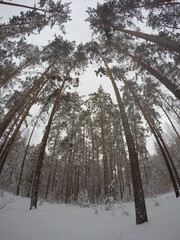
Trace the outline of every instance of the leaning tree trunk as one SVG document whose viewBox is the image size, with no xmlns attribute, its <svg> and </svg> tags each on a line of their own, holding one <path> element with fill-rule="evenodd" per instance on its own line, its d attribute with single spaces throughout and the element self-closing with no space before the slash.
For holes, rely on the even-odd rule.
<svg viewBox="0 0 180 240">
<path fill-rule="evenodd" d="M 56 147 L 58 140 L 60 128 L 58 128 L 54 142 L 53 149 L 50 162 L 50 166 L 49 170 L 47 183 L 46 188 L 45 195 L 45 199 L 47 199 L 49 191 L 50 184 L 52 172 L 54 160 L 55 153 Z"/>
<path fill-rule="evenodd" d="M 171 107 L 171 105 L 167 100 L 160 92 L 160 91 L 156 89 L 157 92 L 160 96 L 166 103 L 168 106 L 168 108 L 169 106 L 171 110 L 172 110 L 179 120 L 180 120 L 180 116 L 177 112 L 173 107 L 172 105 Z"/>
<path fill-rule="evenodd" d="M 67 167 L 66 174 L 67 174 L 66 179 L 65 194 L 65 202 L 66 204 L 69 203 L 70 196 L 71 192 L 71 178 L 73 166 L 73 150 L 74 149 L 70 148 L 69 155 L 67 163 Z"/>
<path fill-rule="evenodd" d="M 39 94 L 42 89 L 49 79 L 47 79 L 39 89 L 36 89 L 38 90 L 34 92 L 35 96 L 34 94 L 31 98 L 28 98 L 26 102 L 24 104 L 21 109 L 18 110 L 18 115 L 14 117 L 13 121 L 14 121 L 9 128 L 5 135 L 0 147 L 0 156 L 2 151 L 5 148 L 7 141 L 10 135 L 12 135 L 13 130 L 16 124 L 17 126 L 18 124 L 19 118 L 24 115 L 25 108 L 26 109 L 29 105 L 29 104 L 33 105 L 36 98 Z"/>
<path fill-rule="evenodd" d="M 48 123 L 45 129 L 45 130 L 40 146 L 40 148 L 37 161 L 32 187 L 31 198 L 30 206 L 30 210 L 34 207 L 36 210 L 37 206 L 38 196 L 40 177 L 42 164 L 44 156 L 47 140 L 49 135 L 50 129 L 54 115 L 56 111 L 56 108 L 58 104 L 58 102 L 66 80 L 66 78 L 64 78 L 64 80 L 58 92 L 58 94 L 55 100 Z"/>
<path fill-rule="evenodd" d="M 124 83 L 126 87 L 128 87 L 129 90 L 133 97 L 135 101 L 135 102 L 141 111 L 151 130 L 155 138 L 160 149 L 166 164 L 169 174 L 171 180 L 173 185 L 176 197 L 179 197 L 179 192 L 173 172 L 170 165 L 168 157 L 162 144 L 159 138 L 160 135 L 158 134 L 157 130 L 153 125 L 145 111 L 143 106 L 142 106 L 140 102 L 136 96 L 134 92 L 131 88 L 127 82 L 128 81 L 123 80 Z"/>
<path fill-rule="evenodd" d="M 159 105 L 163 111 L 170 123 L 172 127 L 173 128 L 176 135 L 179 140 L 180 140 L 180 136 L 177 130 L 172 121 L 170 117 L 162 105 L 159 101 L 157 101 Z"/>
<path fill-rule="evenodd" d="M 71 187 L 72 183 L 71 185 L 71 179 L 73 167 L 74 162 L 73 161 L 73 157 L 74 153 L 73 144 L 72 144 L 76 133 L 74 131 L 75 117 L 73 113 L 72 121 L 71 132 L 72 130 L 71 134 L 70 141 L 68 145 L 68 158 L 67 162 L 66 177 L 65 195 L 65 203 L 68 203 L 70 198 L 71 191 L 72 185 Z"/>
<path fill-rule="evenodd" d="M 8 155 L 11 147 L 19 131 L 19 130 L 23 123 L 28 113 L 31 106 L 29 106 L 22 117 L 16 128 L 11 137 L 7 143 L 1 154 L 0 159 L 1 160 L 0 163 L 0 175 L 2 171 Z"/>
<path fill-rule="evenodd" d="M 38 196 L 40 179 L 42 164 L 45 152 L 46 145 L 50 130 L 54 115 L 55 115 L 56 109 L 59 102 L 60 97 L 66 81 L 70 73 L 70 72 L 74 66 L 72 66 L 68 71 L 57 94 L 57 96 L 54 103 L 47 126 L 46 126 L 44 134 L 40 145 L 40 148 L 38 156 L 37 163 L 34 176 L 32 187 L 31 198 L 30 206 L 30 210 L 34 207 L 36 210 L 37 206 Z"/>
<path fill-rule="evenodd" d="M 148 41 L 153 42 L 159 45 L 172 51 L 174 51 L 178 53 L 180 52 L 180 43 L 177 42 L 170 39 L 159 37 L 161 36 L 149 34 L 141 32 L 125 29 L 118 26 L 116 26 L 112 24 L 110 24 L 112 28 L 116 30 L 124 33 L 133 36 L 144 39 Z"/>
<path fill-rule="evenodd" d="M 34 95 L 32 97 L 27 99 L 27 100 L 24 104 L 23 108 L 19 109 L 19 110 L 12 120 L 11 119 L 11 123 L 3 137 L 3 138 L 0 148 L 0 156 L 4 148 L 6 148 L 7 142 L 8 142 L 11 137 L 12 139 L 12 134 L 14 130 L 14 128 L 16 129 L 19 123 L 19 119 L 23 116 L 26 111 L 26 110 L 31 103 L 32 103 L 32 99 L 34 99 Z M 38 93 L 37 92 L 39 93 L 42 88 L 41 89 L 35 92 L 34 94 Z"/>
<path fill-rule="evenodd" d="M 162 154 L 166 164 L 170 177 L 172 182 L 176 197 L 178 198 L 180 196 L 178 186 L 177 186 L 175 178 L 171 167 L 169 161 L 172 160 L 172 159 L 168 157 L 167 152 L 164 148 L 163 143 L 162 145 L 162 141 L 160 141 L 159 137 L 159 133 L 157 131 L 151 123 L 150 124 L 148 123 L 151 129 L 151 131 L 152 131 L 157 142 Z"/>
<path fill-rule="evenodd" d="M 24 166 L 25 162 L 29 147 L 34 131 L 38 122 L 40 116 L 43 111 L 44 107 L 43 107 L 37 117 L 32 130 L 27 144 L 24 155 L 22 160 L 21 167 L 20 175 L 19 176 L 17 189 L 16 193 L 17 197 L 19 195 L 21 183 L 23 171 L 24 170 Z"/>
<path fill-rule="evenodd" d="M 124 162 L 123 162 L 125 169 L 125 175 L 126 189 L 128 192 L 129 196 L 133 195 L 132 194 L 131 183 L 130 168 L 130 165 L 128 160 L 127 153 L 125 146 L 125 142 L 124 142 L 122 130 L 121 125 L 120 128 L 120 133 L 119 133 L 121 138 L 122 150 L 124 157 Z M 121 152 L 121 150 L 119 147 L 119 151 Z"/>
<path fill-rule="evenodd" d="M 177 85 L 173 83 L 172 82 L 171 80 L 164 76 L 158 71 L 150 66 L 150 64 L 140 59 L 138 56 L 130 54 L 126 49 L 124 49 L 120 48 L 117 44 L 114 44 L 117 50 L 123 53 L 131 58 L 136 62 L 144 69 L 146 70 L 157 79 L 168 89 L 173 93 L 175 97 L 177 97 L 180 101 L 180 90 L 179 90 Z"/>
<path fill-rule="evenodd" d="M 169 151 L 165 142 L 162 136 L 156 127 L 156 132 L 162 144 L 162 146 L 163 146 L 168 158 L 173 170 L 177 181 L 179 185 L 180 188 L 180 178 L 177 170 L 175 166 Z"/>
<path fill-rule="evenodd" d="M 0 4 L 11 6 L 24 8 L 29 9 L 36 11 L 49 12 L 47 10 L 40 8 L 33 7 L 21 4 L 13 3 L 9 2 L 1 1 Z"/>
<path fill-rule="evenodd" d="M 20 128 L 22 125 L 25 119 L 28 114 L 30 109 L 34 103 L 37 97 L 42 89 L 48 80 L 46 80 L 46 82 L 44 82 L 42 86 L 38 89 L 34 96 L 32 97 L 27 105 L 27 107 L 24 113 L 23 114 L 21 119 L 13 133 L 11 137 L 7 143 L 0 157 L 1 158 L 0 161 L 0 175 L 1 173 L 3 168 L 7 157 L 9 153 L 9 151 L 18 133 Z"/>
<path fill-rule="evenodd" d="M 1 80 L 0 84 L 0 88 L 4 86 L 9 80 L 16 76 L 16 75 L 30 64 L 33 59 L 34 61 L 34 57 L 32 57 L 28 59 L 21 65 L 10 74 L 3 79 Z"/>
<path fill-rule="evenodd" d="M 133 119 L 134 127 L 133 125 L 134 129 L 134 133 L 135 143 L 136 149 L 137 157 L 138 159 L 139 151 L 138 136 L 137 133 L 137 119 L 134 112 L 134 104 L 133 106 Z"/>
<path fill-rule="evenodd" d="M 118 176 L 120 189 L 120 195 L 122 200 L 124 195 L 125 189 L 125 180 L 126 182 L 126 183 L 130 183 L 130 179 L 129 181 L 126 179 L 129 179 L 129 174 L 125 174 L 125 178 L 122 170 L 126 164 L 127 167 L 127 157 L 122 134 L 122 130 L 120 127 L 119 131 L 121 134 L 121 138 L 118 138 L 116 139 L 118 148 L 117 149 L 117 157 L 116 155 L 117 160 L 114 162 L 116 163 Z M 125 161 L 123 161 L 123 154 L 124 152 L 124 157 Z M 127 186 L 130 186 L 130 184 L 127 184 Z M 119 146 L 122 145 L 122 148 Z M 126 166 L 125 169 L 127 169 Z"/>
<path fill-rule="evenodd" d="M 36 79 L 31 87 L 27 90 L 25 92 L 16 102 L 9 112 L 7 114 L 3 121 L 1 122 L 0 133 L 0 138 L 1 138 L 4 132 L 8 126 L 14 116 L 17 111 L 21 111 L 20 110 L 24 105 L 27 99 L 33 91 L 35 91 L 39 84 L 41 84 L 41 83 L 43 79 L 46 75 L 49 70 L 53 67 L 56 62 L 56 60 L 54 60 L 49 66 L 42 74 L 40 78 Z"/>
<path fill-rule="evenodd" d="M 164 6 L 169 5 L 173 5 L 178 3 L 175 3 L 171 0 L 156 0 L 156 1 L 149 3 L 145 3 L 141 5 L 137 5 L 136 8 L 155 8 L 160 7 L 166 5 Z"/>
<path fill-rule="evenodd" d="M 10 138 L 11 135 L 12 137 L 12 134 L 13 130 L 18 123 L 18 122 L 20 118 L 23 114 L 23 111 L 21 111 L 15 118 L 13 124 L 12 122 L 11 127 L 10 125 L 7 132 L 6 130 L 6 134 L 4 134 L 2 142 L 1 140 L 0 151 L 0 156 L 7 143 Z"/>
<path fill-rule="evenodd" d="M 124 183 L 123 174 L 121 160 L 122 162 L 121 158 L 121 154 L 118 152 L 117 158 L 117 162 L 116 165 L 118 177 L 120 189 L 120 193 L 121 199 L 123 199 L 124 191 Z"/>
<path fill-rule="evenodd" d="M 129 154 L 131 169 L 132 181 L 134 194 L 134 198 L 136 214 L 136 224 L 141 224 L 148 221 L 144 196 L 144 194 L 142 184 L 140 171 L 134 141 L 131 132 L 127 116 L 125 112 L 124 106 L 121 98 L 120 93 L 114 79 L 111 71 L 106 61 L 103 56 L 100 55 L 106 67 L 107 71 L 108 74 L 114 89 L 118 104 L 121 114 L 123 126 L 126 138 Z"/>
</svg>

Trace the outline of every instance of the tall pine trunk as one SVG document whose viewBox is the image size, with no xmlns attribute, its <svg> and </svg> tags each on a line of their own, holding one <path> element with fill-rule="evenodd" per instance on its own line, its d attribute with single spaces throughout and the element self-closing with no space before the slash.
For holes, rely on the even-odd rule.
<svg viewBox="0 0 180 240">
<path fill-rule="evenodd" d="M 26 102 L 26 101 L 32 92 L 36 90 L 40 83 L 41 84 L 43 80 L 47 73 L 53 66 L 56 62 L 56 60 L 54 60 L 42 74 L 40 77 L 41 78 L 36 79 L 31 87 L 27 89 L 23 95 L 16 101 L 14 105 L 11 109 L 7 114 L 4 119 L 1 123 L 0 132 L 0 139 L 13 118 L 16 112 L 20 111 Z"/>
<path fill-rule="evenodd" d="M 123 81 L 125 85 L 129 90 L 133 97 L 135 101 L 135 102 L 141 111 L 151 130 L 155 138 L 160 149 L 166 164 L 169 175 L 172 182 L 176 197 L 179 197 L 179 192 L 173 172 L 170 165 L 169 161 L 171 161 L 171 159 L 168 159 L 167 153 L 164 148 L 162 144 L 163 141 L 162 140 L 160 137 L 160 135 L 156 128 L 154 126 L 150 119 L 146 113 L 146 112 L 142 105 L 136 96 L 136 95 L 127 82 L 128 81 L 123 80 Z"/>
<path fill-rule="evenodd" d="M 91 137 L 92 153 L 92 186 L 93 184 L 92 189 L 92 198 L 94 204 L 95 202 L 95 185 L 96 181 L 95 166 L 95 144 L 94 137 L 94 133 L 92 121 L 90 118 L 90 125 Z"/>
<path fill-rule="evenodd" d="M 118 26 L 116 26 L 112 24 L 110 24 L 112 28 L 116 30 L 132 36 L 134 36 L 148 41 L 153 42 L 157 44 L 162 47 L 166 48 L 172 51 L 174 51 L 178 53 L 180 52 L 180 43 L 177 42 L 167 38 L 163 38 L 157 35 L 149 34 L 141 32 L 125 29 Z"/>
<path fill-rule="evenodd" d="M 140 171 L 135 146 L 131 132 L 128 119 L 126 114 L 125 112 L 124 105 L 121 98 L 120 93 L 114 79 L 111 71 L 105 59 L 100 55 L 106 67 L 108 75 L 110 79 L 114 89 L 118 104 L 121 114 L 123 126 L 126 138 L 129 154 L 131 169 L 132 181 L 134 194 L 134 198 L 136 215 L 136 224 L 141 224 L 148 221 L 144 196 L 144 194 L 142 184 Z"/>
<path fill-rule="evenodd" d="M 32 187 L 31 198 L 30 207 L 30 211 L 34 206 L 35 210 L 37 207 L 38 197 L 40 178 L 42 165 L 45 152 L 46 145 L 50 130 L 54 115 L 55 115 L 56 109 L 59 102 L 60 97 L 66 81 L 70 73 L 70 72 L 74 66 L 74 64 L 67 72 L 67 73 L 57 94 L 57 96 L 54 103 L 53 108 L 52 108 L 48 123 L 45 129 L 45 131 L 40 145 L 40 149 L 38 154 L 37 163 L 35 171 L 34 176 Z"/>
<path fill-rule="evenodd" d="M 162 105 L 159 101 L 157 101 L 159 105 L 163 111 L 170 123 L 172 127 L 173 128 L 176 135 L 179 140 L 180 140 L 180 136 L 177 130 L 170 117 Z"/>
<path fill-rule="evenodd" d="M 37 97 L 42 89 L 48 80 L 46 80 L 46 82 L 44 82 L 42 86 L 36 91 L 34 96 L 32 97 L 27 105 L 25 110 L 24 111 L 26 112 L 23 112 L 22 117 L 17 125 L 17 126 L 12 135 L 8 141 L 1 154 L 0 159 L 1 157 L 0 162 L 0 175 L 1 173 L 3 168 L 7 157 L 9 153 L 11 147 L 19 131 L 19 130 L 23 123 L 25 119 L 28 114 L 30 109 L 34 103 Z"/>
<path fill-rule="evenodd" d="M 180 186 L 180 178 L 177 170 L 174 163 L 169 151 L 165 142 L 161 134 L 156 127 L 156 132 L 160 140 L 165 151 L 170 163 L 175 175 L 177 183 L 179 184 L 179 188 Z"/>
<path fill-rule="evenodd" d="M 146 70 L 157 79 L 170 91 L 174 94 L 174 96 L 180 100 L 180 90 L 179 90 L 177 85 L 175 84 L 169 79 L 165 76 L 163 75 L 158 71 L 150 66 L 150 63 L 148 63 L 144 61 L 137 56 L 130 53 L 125 49 L 123 49 L 116 44 L 114 44 L 117 50 L 123 53 L 131 58 L 137 63 L 144 69 Z"/>
<path fill-rule="evenodd" d="M 104 183 L 104 192 L 106 198 L 108 191 L 108 186 L 110 182 L 109 181 L 109 169 L 107 156 L 105 142 L 104 126 L 104 115 L 102 107 L 101 109 L 101 114 L 100 112 L 101 116 L 101 124 L 100 122 L 101 128 L 101 135 L 102 145 L 103 161 Z"/>
<path fill-rule="evenodd" d="M 29 6 L 21 4 L 13 3 L 9 2 L 1 1 L 0 4 L 11 6 L 23 8 L 30 9 L 36 11 L 49 12 L 47 10 L 39 8 Z"/>
<path fill-rule="evenodd" d="M 23 173 L 24 167 L 25 162 L 29 147 L 34 131 L 38 122 L 40 116 L 44 108 L 43 108 L 38 115 L 34 124 L 33 128 L 29 137 L 29 138 L 25 151 L 24 155 L 22 160 L 20 173 L 18 181 L 17 189 L 16 194 L 18 197 L 20 190 L 21 182 Z"/>
<path fill-rule="evenodd" d="M 49 191 L 51 178 L 52 172 L 54 161 L 56 147 L 58 140 L 60 128 L 58 128 L 54 142 L 53 149 L 51 157 L 49 170 L 47 184 L 46 186 L 45 197 L 43 198 L 47 199 Z"/>
<path fill-rule="evenodd" d="M 160 92 L 160 91 L 156 89 L 156 90 L 158 94 L 159 96 L 160 94 L 160 96 L 164 101 L 164 103 L 165 101 L 168 106 L 174 113 L 179 120 L 180 120 L 180 115 L 178 113 L 168 101 Z"/>
<path fill-rule="evenodd" d="M 10 79 L 16 76 L 16 75 L 30 64 L 33 59 L 34 61 L 35 56 L 32 58 L 30 58 L 28 59 L 16 69 L 10 74 L 8 76 L 1 80 L 0 84 L 0 88 L 4 86 Z"/>
<path fill-rule="evenodd" d="M 166 5 L 169 5 L 180 4 L 172 1 L 174 0 L 156 0 L 156 1 L 148 3 L 148 2 L 141 5 L 137 5 L 137 8 L 143 8 L 141 7 L 146 8 L 154 8 Z"/>
</svg>

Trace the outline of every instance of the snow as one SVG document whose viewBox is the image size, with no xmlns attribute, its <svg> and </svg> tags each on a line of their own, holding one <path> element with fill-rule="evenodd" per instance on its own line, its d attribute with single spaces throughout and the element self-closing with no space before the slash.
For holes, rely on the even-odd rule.
<svg viewBox="0 0 180 240">
<path fill-rule="evenodd" d="M 45 202 L 38 206 L 38 209 L 29 211 L 29 199 L 15 196 L 5 192 L 1 198 L 0 206 L 5 205 L 2 209 L 0 208 L 0 240 L 82 240 L 180 240 L 180 199 L 176 199 L 174 193 L 168 193 L 153 199 L 148 199 L 146 200 L 149 222 L 139 225 L 135 225 L 134 207 L 134 203 L 123 203 L 115 204 L 111 210 L 106 211 L 104 205 L 100 205 L 95 207 L 83 208 L 77 206 L 61 204 L 51 204 Z"/>
</svg>

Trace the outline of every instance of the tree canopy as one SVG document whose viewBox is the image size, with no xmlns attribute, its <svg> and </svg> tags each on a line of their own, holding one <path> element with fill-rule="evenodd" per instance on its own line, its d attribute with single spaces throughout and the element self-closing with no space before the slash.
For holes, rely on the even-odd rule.
<svg viewBox="0 0 180 240">
<path fill-rule="evenodd" d="M 43 0 L 33 7 L 0 0 L 0 4 L 25 9 L 17 16 L 12 16 L 9 21 L 1 24 L 0 43 L 1 62 L 0 71 L 1 76 L 0 81 L 0 172 L 2 176 L 0 183 L 3 188 L 21 195 L 26 195 L 31 198 L 30 209 L 37 208 L 38 197 L 67 203 L 79 201 L 84 195 L 86 199 L 86 204 L 98 202 L 112 198 L 116 200 L 128 201 L 134 198 L 136 215 L 136 223 L 140 224 L 148 221 L 145 203 L 145 197 L 172 189 L 179 198 L 180 177 L 178 172 L 180 168 L 178 161 L 180 142 L 179 126 L 180 114 L 179 102 L 180 98 L 180 71 L 179 67 L 180 57 L 180 41 L 179 26 L 180 2 L 173 0 L 153 0 L 127 1 L 107 0 L 87 9 L 88 16 L 86 20 L 92 33 L 92 40 L 84 44 L 78 44 L 65 38 L 65 24 L 71 20 L 70 3 L 50 0 Z M 91 86 L 99 75 L 104 81 L 109 81 L 116 96 L 116 101 L 112 100 L 112 96 L 104 91 L 103 84 L 98 89 L 87 96 L 81 96 L 78 92 L 78 87 L 83 81 L 83 73 L 92 66 L 95 70 L 94 77 L 89 80 Z M 53 29 L 54 25 L 59 26 L 60 32 L 55 34 L 54 39 L 44 46 L 37 46 L 28 42 L 28 37 L 38 33 L 40 38 L 41 31 L 48 26 Z M 153 135 L 156 145 L 155 156 L 150 156 L 147 146 L 148 135 Z M 171 131 L 171 140 L 164 129 L 164 121 L 168 121 Z M 40 142 L 36 144 L 32 137 L 38 132 L 40 136 Z"/>
</svg>

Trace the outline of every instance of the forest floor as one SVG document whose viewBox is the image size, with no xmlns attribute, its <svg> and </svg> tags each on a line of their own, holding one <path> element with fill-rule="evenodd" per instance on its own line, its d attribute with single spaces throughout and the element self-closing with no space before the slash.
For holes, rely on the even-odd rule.
<svg viewBox="0 0 180 240">
<path fill-rule="evenodd" d="M 156 198 L 147 199 L 146 202 L 149 222 L 140 225 L 136 225 L 135 222 L 134 203 L 123 203 L 115 204 L 111 210 L 105 210 L 105 205 L 100 205 L 96 207 L 83 208 L 78 206 L 59 204 L 52 204 L 44 202 L 38 206 L 37 210 L 29 211 L 29 199 L 20 197 L 17 197 L 7 193 L 4 193 L 0 200 L 0 239 L 3 240 L 180 240 L 180 199 L 175 199 L 175 194 L 171 192 L 160 196 Z M 2 209 L 3 204 L 7 204 Z"/>
</svg>

